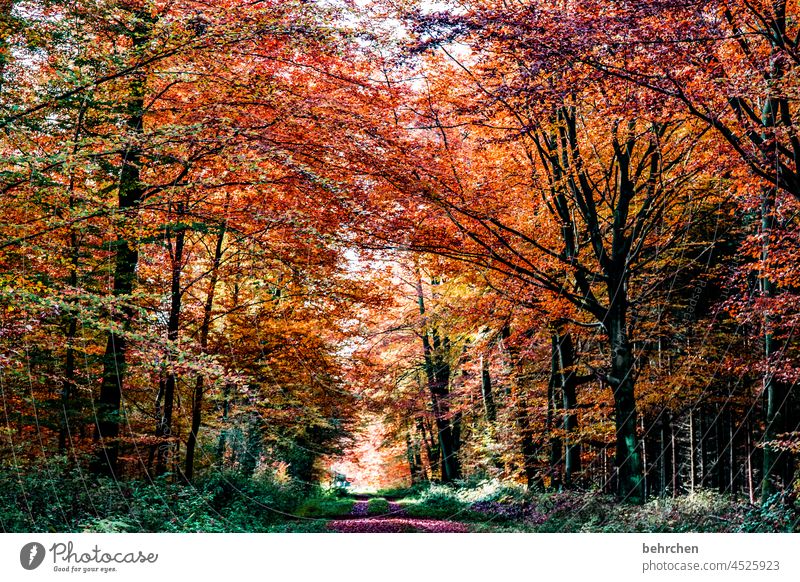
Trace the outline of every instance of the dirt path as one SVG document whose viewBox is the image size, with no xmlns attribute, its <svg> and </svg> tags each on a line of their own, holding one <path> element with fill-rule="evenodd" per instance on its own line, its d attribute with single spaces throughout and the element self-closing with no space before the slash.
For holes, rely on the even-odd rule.
<svg viewBox="0 0 800 582">
<path fill-rule="evenodd" d="M 465 533 L 470 530 L 466 524 L 453 521 L 433 519 L 422 519 L 408 517 L 400 505 L 395 502 L 389 502 L 389 511 L 386 515 L 374 516 L 368 516 L 368 498 L 360 498 L 356 499 L 349 518 L 331 520 L 328 524 L 329 529 L 341 533 L 411 533 L 415 532 L 434 533 Z"/>
</svg>

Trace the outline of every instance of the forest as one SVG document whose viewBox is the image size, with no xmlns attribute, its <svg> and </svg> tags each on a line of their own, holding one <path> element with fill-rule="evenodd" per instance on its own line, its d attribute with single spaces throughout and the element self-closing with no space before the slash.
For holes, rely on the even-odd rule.
<svg viewBox="0 0 800 582">
<path fill-rule="evenodd" d="M 800 39 L 799 0 L 0 0 L 0 531 L 41 532 L 796 532 L 800 531 L 800 398 Z"/>
</svg>

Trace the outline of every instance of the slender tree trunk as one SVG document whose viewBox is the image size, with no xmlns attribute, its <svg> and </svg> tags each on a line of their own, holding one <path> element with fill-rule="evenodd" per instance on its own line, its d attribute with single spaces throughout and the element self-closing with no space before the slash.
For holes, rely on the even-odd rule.
<svg viewBox="0 0 800 582">
<path fill-rule="evenodd" d="M 727 417 L 726 421 L 728 429 L 728 483 L 728 491 L 732 494 L 738 493 L 737 481 L 736 458 L 735 435 L 733 418 L 733 414 L 729 405 L 727 408 Z"/>
<path fill-rule="evenodd" d="M 72 401 L 75 384 L 75 351 L 73 345 L 76 336 L 77 328 L 77 318 L 70 316 L 68 323 L 66 338 L 67 346 L 64 367 L 64 377 L 62 383 L 61 399 L 62 401 L 62 416 L 59 431 L 58 445 L 59 453 L 64 454 L 66 450 L 67 441 L 72 440 L 70 434 L 70 421 L 73 414 L 73 406 Z"/>
<path fill-rule="evenodd" d="M 481 354 L 481 393 L 484 406 L 484 411 L 487 421 L 492 422 L 496 421 L 496 407 L 493 394 L 492 384 L 489 363 L 489 359 Z"/>
<path fill-rule="evenodd" d="M 8 44 L 8 38 L 13 31 L 18 27 L 13 27 L 11 16 L 14 5 L 14 0 L 0 0 L 0 94 L 2 93 L 5 85 L 5 74 L 6 66 L 10 58 L 10 52 Z"/>
<path fill-rule="evenodd" d="M 675 452 L 674 447 L 674 431 L 672 419 L 670 411 L 662 411 L 661 431 L 661 470 L 662 474 L 661 487 L 661 494 L 666 496 L 668 489 L 673 497 L 675 493 L 676 479 Z"/>
<path fill-rule="evenodd" d="M 755 495 L 753 474 L 752 461 L 752 456 L 753 452 L 752 447 L 752 440 L 750 424 L 748 419 L 746 427 L 746 451 L 747 455 L 746 460 L 747 484 L 749 501 L 751 505 L 755 503 Z"/>
<path fill-rule="evenodd" d="M 511 333 L 510 328 L 507 324 L 502 330 L 501 335 L 507 359 L 510 379 L 509 394 L 513 403 L 513 419 L 516 426 L 520 445 L 520 451 L 522 455 L 523 467 L 527 485 L 530 489 L 543 487 L 542 477 L 537 468 L 537 461 L 542 448 L 534 440 L 527 407 L 527 395 L 521 373 L 522 364 L 517 349 L 507 344 Z"/>
<path fill-rule="evenodd" d="M 547 405 L 546 430 L 550 435 L 549 486 L 552 490 L 559 490 L 562 485 L 562 465 L 563 455 L 562 440 L 555 431 L 555 418 L 559 413 L 560 406 L 562 399 L 561 393 L 562 389 L 563 375 L 560 363 L 559 335 L 554 333 L 551 337 L 551 357 L 550 376 L 548 384 Z"/>
<path fill-rule="evenodd" d="M 671 468 L 671 482 L 672 496 L 673 498 L 677 497 L 679 488 L 679 483 L 678 456 L 676 444 L 677 439 L 676 436 L 676 431 L 674 422 L 670 422 L 670 441 L 671 463 L 670 470 Z"/>
<path fill-rule="evenodd" d="M 696 450 L 694 428 L 694 413 L 693 409 L 690 409 L 689 414 L 689 441 L 690 445 L 689 449 L 690 455 L 690 492 L 694 494 L 695 486 L 696 465 L 695 456 Z"/>
<path fill-rule="evenodd" d="M 710 464 L 708 446 L 708 433 L 710 429 L 708 423 L 706 412 L 704 407 L 700 407 L 698 411 L 698 425 L 699 433 L 698 438 L 700 471 L 699 475 L 700 487 L 705 487 L 709 484 L 707 482 Z"/>
<path fill-rule="evenodd" d="M 412 485 L 419 483 L 424 481 L 423 475 L 424 471 L 421 461 L 419 451 L 415 446 L 410 431 L 406 433 L 407 457 L 409 465 L 411 481 Z"/>
<path fill-rule="evenodd" d="M 172 257 L 170 303 L 170 308 L 167 325 L 167 348 L 169 367 L 164 385 L 162 415 L 159 420 L 159 433 L 162 439 L 158 452 L 156 472 L 160 474 L 165 472 L 174 451 L 173 423 L 174 396 L 178 378 L 175 369 L 176 354 L 178 349 L 178 344 L 182 303 L 181 277 L 183 268 L 183 256 L 185 244 L 185 227 L 182 223 L 184 212 L 184 204 L 180 202 L 177 206 L 177 216 L 178 224 L 176 228 L 174 248 L 171 253 Z"/>
<path fill-rule="evenodd" d="M 216 242 L 208 289 L 204 306 L 199 338 L 201 353 L 206 353 L 212 315 L 214 299 L 219 269 L 223 254 L 223 244 L 226 232 L 226 222 L 223 221 L 220 227 Z M 194 460 L 196 444 L 202 420 L 202 408 L 204 393 L 204 377 L 201 373 L 196 379 L 192 407 L 192 415 L 190 431 L 187 444 L 184 475 L 188 480 L 192 480 L 194 472 Z"/>
<path fill-rule="evenodd" d="M 532 430 L 529 421 L 524 399 L 522 395 L 518 393 L 516 405 L 515 419 L 520 437 L 520 446 L 523 459 L 523 470 L 526 478 L 526 482 L 529 489 L 540 488 L 543 484 L 536 465 L 540 450 L 533 438 Z"/>
<path fill-rule="evenodd" d="M 58 447 L 61 454 L 66 451 L 67 440 L 71 440 L 71 419 L 74 414 L 74 400 L 76 368 L 76 361 L 74 345 L 77 332 L 78 320 L 76 315 L 70 312 L 67 319 L 65 343 L 66 349 L 61 395 L 62 415 L 59 430 Z M 72 290 L 76 290 L 78 285 L 78 265 L 80 257 L 80 240 L 76 228 L 72 227 L 69 233 L 70 265 L 68 284 Z M 76 155 L 79 150 L 79 142 L 86 110 L 85 99 L 78 114 L 75 126 L 72 154 Z M 70 172 L 69 191 L 69 211 L 74 212 L 76 204 L 74 174 Z M 4 24 L 2 9 L 0 4 L 0 27 Z M 0 69 L 0 82 L 2 82 L 2 73 Z M 5 58 L 0 54 L 0 59 Z"/>
<path fill-rule="evenodd" d="M 231 388 L 230 384 L 226 382 L 223 386 L 221 424 L 216 454 L 218 463 L 220 467 L 225 467 L 225 455 L 227 443 L 227 425 L 230 408 L 230 396 Z"/>
<path fill-rule="evenodd" d="M 412 440 L 411 440 L 414 462 L 418 470 L 418 475 L 421 482 L 428 482 L 428 477 L 425 465 L 423 461 L 420 435 L 415 431 L 416 427 L 415 424 L 409 431 L 412 436 Z"/>
<path fill-rule="evenodd" d="M 731 446 L 731 443 L 726 443 L 728 430 L 726 425 L 727 417 L 725 409 L 721 408 L 717 414 L 717 419 L 715 423 L 715 437 L 717 444 L 716 475 L 718 492 L 723 493 L 727 492 L 727 478 L 728 474 L 727 461 L 728 454 L 727 447 Z"/>
<path fill-rule="evenodd" d="M 577 386 L 578 380 L 575 368 L 575 350 L 571 333 L 562 333 L 557 335 L 557 342 L 561 380 L 562 407 L 564 411 L 563 426 L 565 436 L 564 441 L 564 486 L 568 488 L 573 486 L 574 476 L 581 471 L 581 448 L 576 436 L 578 428 L 578 419 L 576 411 L 577 405 Z"/>
<path fill-rule="evenodd" d="M 428 460 L 429 472 L 432 480 L 435 474 L 440 473 L 440 454 L 437 442 L 430 429 L 427 420 L 421 416 L 417 418 L 417 429 L 420 435 L 425 448 L 426 456 Z"/>
<path fill-rule="evenodd" d="M 76 370 L 76 361 L 74 343 L 76 338 L 78 321 L 76 316 L 72 313 L 68 316 L 65 342 L 66 340 L 66 350 L 61 394 L 62 414 L 59 430 L 58 445 L 59 451 L 62 455 L 66 450 L 67 441 L 71 439 L 70 431 L 71 419 L 74 414 L 74 398 Z M 71 264 L 69 278 L 69 284 L 72 289 L 76 289 L 78 281 L 77 267 L 79 256 L 79 246 L 77 234 L 73 229 L 70 234 Z"/>
<path fill-rule="evenodd" d="M 120 234 L 115 244 L 113 283 L 113 295 L 117 300 L 113 316 L 118 326 L 108 334 L 103 362 L 102 378 L 97 407 L 97 420 L 95 438 L 100 442 L 101 446 L 94 470 L 113 475 L 117 473 L 119 450 L 119 428 L 123 386 L 127 368 L 127 343 L 126 332 L 130 329 L 134 313 L 129 303 L 135 282 L 139 255 L 136 244 Z M 129 87 L 127 128 L 132 133 L 132 144 L 124 149 L 118 188 L 118 207 L 120 214 L 126 216 L 135 213 L 145 194 L 140 178 L 141 151 L 136 141 L 143 132 L 144 103 L 146 91 L 146 75 L 142 70 L 133 74 Z M 145 13 L 137 13 L 137 21 L 132 37 L 134 50 L 142 50 L 149 40 L 151 26 Z M 122 332 L 115 331 L 121 326 Z"/>
<path fill-rule="evenodd" d="M 457 455 L 458 435 L 458 427 L 454 425 L 454 420 L 450 418 L 449 398 L 450 366 L 447 360 L 448 356 L 442 341 L 435 329 L 429 330 L 425 324 L 422 334 L 425 372 L 432 405 L 434 420 L 436 424 L 441 460 L 441 481 L 447 483 L 460 478 L 460 468 Z M 420 314 L 425 315 L 425 306 L 421 279 L 417 277 L 417 296 Z"/>
</svg>

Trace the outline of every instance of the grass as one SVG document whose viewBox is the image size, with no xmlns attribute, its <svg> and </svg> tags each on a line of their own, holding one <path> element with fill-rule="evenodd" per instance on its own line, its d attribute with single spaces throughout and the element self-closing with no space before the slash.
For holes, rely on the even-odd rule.
<svg viewBox="0 0 800 582">
<path fill-rule="evenodd" d="M 383 515 L 387 515 L 390 511 L 390 507 L 389 503 L 386 499 L 382 498 L 374 498 L 368 500 L 367 511 L 368 515 L 373 516 Z"/>
<path fill-rule="evenodd" d="M 301 504 L 297 510 L 296 515 L 300 517 L 311 518 L 330 518 L 346 516 L 351 512 L 354 503 L 353 499 L 328 496 L 310 498 Z"/>
<path fill-rule="evenodd" d="M 0 468 L 0 531 L 11 532 L 276 532 L 327 531 L 327 520 L 350 515 L 355 500 L 344 491 L 331 491 L 277 478 L 268 471 L 247 476 L 231 471 L 214 472 L 190 485 L 170 482 L 166 476 L 151 482 L 131 480 L 118 483 L 77 470 L 64 459 L 52 458 L 37 472 L 22 473 Z M 390 511 L 388 499 L 395 499 L 411 518 L 443 519 L 471 523 L 478 532 L 800 532 L 800 504 L 791 496 L 776 496 L 764 505 L 751 505 L 741 498 L 705 490 L 674 498 L 653 499 L 640 506 L 618 504 L 613 497 L 590 491 L 550 492 L 528 492 L 524 487 L 495 480 L 472 480 L 452 486 L 425 484 L 372 497 L 367 506 L 369 516 L 387 515 Z"/>
<path fill-rule="evenodd" d="M 683 532 L 800 532 L 800 505 L 796 502 L 776 497 L 772 502 L 762 506 L 751 506 L 744 499 L 705 490 L 674 498 L 657 498 L 639 506 L 617 503 L 613 497 L 590 491 L 548 492 L 528 492 L 521 486 L 493 481 L 482 481 L 449 486 L 432 484 L 425 488 L 417 488 L 399 503 L 410 517 L 459 521 L 474 523 L 479 532 L 597 532 L 601 533 L 632 532 L 676 533 Z"/>
</svg>

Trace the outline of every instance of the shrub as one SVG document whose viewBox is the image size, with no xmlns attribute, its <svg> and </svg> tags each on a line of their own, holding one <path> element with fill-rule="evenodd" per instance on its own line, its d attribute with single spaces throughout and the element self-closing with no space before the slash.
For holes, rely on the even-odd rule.
<svg viewBox="0 0 800 582">
<path fill-rule="evenodd" d="M 790 533 L 800 533 L 800 506 L 797 500 L 791 503 L 780 494 L 775 494 L 765 504 L 751 508 L 745 515 L 737 531 L 748 533 L 769 533 L 773 532 Z"/>
<path fill-rule="evenodd" d="M 408 500 L 403 504 L 403 508 L 410 517 L 442 519 L 457 519 L 464 518 L 469 509 L 469 505 L 460 500 L 454 490 L 446 486 L 438 485 L 431 485 L 428 489 L 421 492 L 415 497 Z"/>
</svg>

